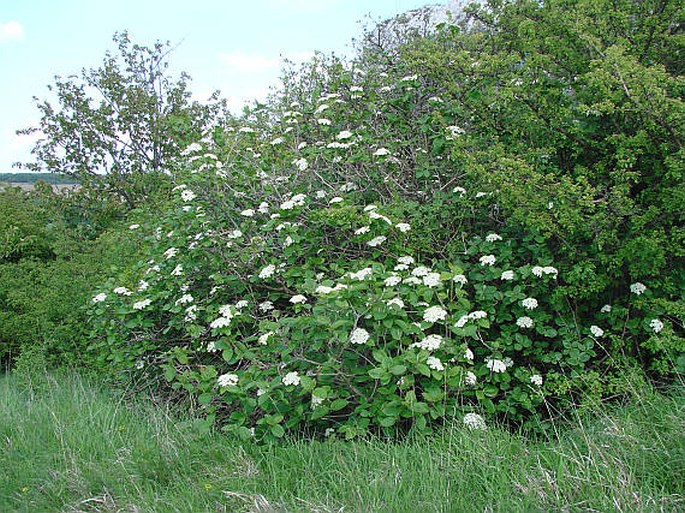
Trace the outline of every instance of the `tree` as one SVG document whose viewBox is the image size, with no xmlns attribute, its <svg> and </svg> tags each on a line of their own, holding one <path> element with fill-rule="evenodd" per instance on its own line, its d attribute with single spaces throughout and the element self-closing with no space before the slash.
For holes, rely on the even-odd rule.
<svg viewBox="0 0 685 513">
<path fill-rule="evenodd" d="M 18 134 L 38 134 L 42 136 L 31 150 L 37 161 L 22 166 L 33 171 L 51 171 L 75 177 L 84 187 L 122 199 L 130 209 L 135 207 L 140 200 L 159 187 L 161 177 L 171 172 L 175 160 L 186 145 L 198 139 L 225 110 L 225 102 L 218 100 L 218 92 L 214 93 L 206 104 L 190 101 L 189 76 L 183 72 L 175 81 L 167 75 L 168 58 L 173 49 L 169 43 L 156 42 L 152 47 L 133 44 L 126 31 L 113 35 L 119 50 L 114 54 L 107 52 L 102 65 L 96 69 L 83 69 L 79 76 L 55 77 L 55 83 L 47 88 L 56 95 L 58 104 L 56 108 L 48 101 L 34 97 L 42 116 L 39 126 L 20 130 Z"/>
</svg>

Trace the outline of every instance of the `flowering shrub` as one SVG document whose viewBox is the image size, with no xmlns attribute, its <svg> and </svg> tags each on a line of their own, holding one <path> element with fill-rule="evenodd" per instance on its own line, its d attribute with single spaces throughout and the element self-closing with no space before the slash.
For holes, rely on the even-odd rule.
<svg viewBox="0 0 685 513">
<path fill-rule="evenodd" d="M 94 348 L 111 368 L 153 380 L 163 375 L 170 387 L 194 397 L 210 418 L 237 435 L 270 439 L 299 428 L 351 437 L 370 430 L 391 434 L 426 429 L 458 412 L 466 425 L 480 430 L 490 415 L 525 424 L 544 402 L 546 412 L 620 391 L 616 377 L 637 365 L 655 375 L 672 376 L 684 368 L 682 267 L 676 191 L 681 184 L 668 132 L 655 125 L 644 125 L 664 153 L 645 147 L 644 169 L 630 168 L 631 143 L 602 130 L 625 123 L 613 108 L 640 122 L 630 103 L 611 96 L 611 109 L 596 81 L 607 61 L 556 66 L 562 54 L 522 62 L 510 52 L 509 18 L 503 15 L 504 32 L 493 31 L 494 47 L 484 48 L 481 38 L 449 30 L 399 49 L 391 65 L 363 54 L 354 66 L 323 57 L 285 79 L 281 95 L 192 144 L 185 150 L 186 166 L 172 175 L 176 185 L 170 207 L 153 226 L 137 218 L 133 232 L 150 249 L 148 259 L 93 293 L 92 310 Z M 659 202 L 653 162 L 663 163 L 667 208 Z M 659 109 L 676 109 L 667 91 L 654 85 L 634 91 L 658 90 Z M 602 123 L 579 113 L 591 105 L 606 110 Z M 515 8 L 537 9 L 534 3 L 507 5 L 513 17 L 521 15 Z M 540 53 L 556 51 L 532 41 L 523 42 Z"/>
</svg>

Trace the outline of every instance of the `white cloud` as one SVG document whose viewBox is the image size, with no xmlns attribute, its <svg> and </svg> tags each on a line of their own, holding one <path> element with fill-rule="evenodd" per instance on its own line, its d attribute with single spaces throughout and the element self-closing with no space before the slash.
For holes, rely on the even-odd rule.
<svg viewBox="0 0 685 513">
<path fill-rule="evenodd" d="M 13 40 L 20 40 L 24 38 L 24 33 L 23 26 L 19 22 L 15 21 L 10 21 L 5 23 L 0 22 L 0 42 L 8 41 Z"/>
</svg>

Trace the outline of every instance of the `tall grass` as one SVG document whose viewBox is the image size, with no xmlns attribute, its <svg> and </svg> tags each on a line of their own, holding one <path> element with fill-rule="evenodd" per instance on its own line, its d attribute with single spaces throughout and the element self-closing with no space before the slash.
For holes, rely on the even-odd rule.
<svg viewBox="0 0 685 513">
<path fill-rule="evenodd" d="M 562 511 L 643 512 L 685 510 L 685 394 L 680 390 L 665 397 L 646 389 L 635 395 L 631 404 L 576 419 L 575 428 L 565 430 L 549 443 L 536 442 L 493 428 L 483 432 L 469 432 L 456 423 L 433 436 L 393 443 L 380 440 L 311 442 L 294 440 L 266 447 L 229 441 L 219 433 L 203 433 L 189 420 L 180 420 L 161 407 L 140 401 L 132 403 L 75 375 L 50 375 L 29 387 L 17 376 L 0 377 L 0 512 L 300 512 L 511 512 Z"/>
</svg>

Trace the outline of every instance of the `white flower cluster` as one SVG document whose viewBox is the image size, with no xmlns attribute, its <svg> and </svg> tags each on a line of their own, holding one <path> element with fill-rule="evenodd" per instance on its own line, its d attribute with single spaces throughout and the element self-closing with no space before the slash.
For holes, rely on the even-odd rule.
<svg viewBox="0 0 685 513">
<path fill-rule="evenodd" d="M 224 305 L 220 307 L 219 312 L 220 316 L 213 320 L 210 324 L 210 328 L 216 329 L 229 326 L 232 319 L 234 315 L 231 305 Z"/>
<path fill-rule="evenodd" d="M 504 281 L 510 281 L 515 279 L 514 271 L 510 270 L 508 270 L 502 272 L 500 279 Z"/>
<path fill-rule="evenodd" d="M 116 294 L 125 296 L 129 296 L 133 293 L 125 287 L 117 287 L 112 291 Z"/>
<path fill-rule="evenodd" d="M 103 293 L 99 293 L 92 298 L 92 302 L 95 303 L 99 303 L 105 301 L 107 297 L 107 294 Z"/>
<path fill-rule="evenodd" d="M 459 328 L 463 328 L 470 320 L 476 320 L 488 317 L 487 316 L 487 312 L 483 311 L 475 311 L 468 314 L 462 315 L 455 325 L 455 327 Z"/>
<path fill-rule="evenodd" d="M 434 323 L 440 320 L 445 320 L 448 312 L 439 306 L 431 306 L 424 311 L 423 319 L 427 322 Z"/>
<path fill-rule="evenodd" d="M 549 266 L 544 267 L 538 266 L 534 266 L 531 271 L 536 277 L 540 278 L 544 275 L 550 275 L 550 273 L 555 280 L 558 276 L 558 271 L 555 267 Z"/>
<path fill-rule="evenodd" d="M 457 274 L 453 276 L 452 280 L 457 283 L 464 285 L 468 283 L 468 280 L 466 276 L 462 274 Z"/>
<path fill-rule="evenodd" d="M 541 387 L 543 384 L 543 379 L 541 375 L 535 374 L 530 376 L 530 382 L 534 385 Z"/>
<path fill-rule="evenodd" d="M 401 309 L 403 309 L 405 305 L 401 298 L 393 298 L 389 300 L 385 303 L 389 306 L 393 306 L 393 305 L 397 306 Z"/>
<path fill-rule="evenodd" d="M 647 287 L 643 284 L 640 282 L 636 282 L 630 285 L 630 291 L 635 294 L 637 295 L 641 295 L 642 294 L 646 291 Z"/>
<path fill-rule="evenodd" d="M 295 304 L 303 304 L 307 302 L 307 298 L 303 295 L 299 294 L 292 296 L 289 301 L 290 303 Z"/>
<path fill-rule="evenodd" d="M 489 266 L 493 266 L 496 262 L 496 257 L 493 255 L 483 255 L 479 260 L 481 265 L 483 266 L 487 265 Z"/>
<path fill-rule="evenodd" d="M 485 239 L 488 242 L 493 242 L 500 241 L 503 239 L 502 238 L 499 234 L 495 233 L 490 233 L 492 234 L 488 234 Z"/>
<path fill-rule="evenodd" d="M 518 318 L 516 322 L 517 326 L 524 328 L 530 328 L 533 326 L 534 322 L 530 317 L 526 316 L 521 316 L 523 317 Z"/>
<path fill-rule="evenodd" d="M 433 356 L 429 356 L 426 361 L 427 366 L 430 368 L 437 371 L 444 371 L 444 368 L 445 369 L 443 364 L 439 358 Z"/>
<path fill-rule="evenodd" d="M 360 281 L 365 279 L 369 277 L 373 274 L 373 272 L 372 268 L 368 267 L 353 273 L 350 273 L 349 276 L 351 279 Z"/>
<path fill-rule="evenodd" d="M 410 348 L 415 347 L 426 350 L 431 351 L 437 350 L 441 346 L 443 341 L 443 337 L 439 335 L 435 334 L 429 335 L 419 342 L 414 343 L 410 345 Z"/>
<path fill-rule="evenodd" d="M 495 373 L 501 373 L 506 372 L 507 368 L 511 367 L 513 364 L 513 360 L 507 357 L 501 360 L 500 359 L 490 358 L 485 359 L 486 365 L 488 369 Z"/>
<path fill-rule="evenodd" d="M 137 310 L 141 310 L 145 308 L 151 304 L 151 300 L 149 299 L 143 299 L 145 300 L 138 301 L 133 304 L 133 309 Z"/>
<path fill-rule="evenodd" d="M 664 325 L 662 321 L 658 319 L 652 319 L 649 324 L 650 328 L 655 332 L 653 333 L 658 333 L 663 329 Z"/>
<path fill-rule="evenodd" d="M 604 333 L 603 329 L 595 325 L 591 325 L 593 326 L 590 326 L 590 331 L 593 336 L 597 338 L 599 338 L 603 337 Z"/>
<path fill-rule="evenodd" d="M 229 373 L 219 376 L 217 380 L 218 385 L 222 387 L 237 386 L 239 379 L 237 375 L 232 373 Z"/>
<path fill-rule="evenodd" d="M 269 264 L 261 270 L 258 276 L 261 279 L 267 279 L 274 275 L 274 274 L 276 270 L 276 266 L 272 264 Z"/>
<path fill-rule="evenodd" d="M 469 413 L 464 416 L 463 422 L 466 427 L 473 430 L 486 430 L 487 426 L 484 419 L 481 415 L 474 413 Z"/>
<path fill-rule="evenodd" d="M 300 384 L 301 380 L 301 379 L 298 372 L 296 371 L 295 371 L 287 373 L 283 378 L 282 381 L 283 385 L 288 386 L 296 386 Z"/>
<path fill-rule="evenodd" d="M 370 335 L 365 329 L 361 328 L 355 328 L 351 333 L 349 337 L 350 344 L 361 345 L 366 343 L 369 339 Z"/>
<path fill-rule="evenodd" d="M 521 303 L 523 307 L 529 310 L 533 310 L 537 308 L 538 307 L 538 303 L 537 299 L 533 298 L 527 298 L 521 301 Z"/>
</svg>

